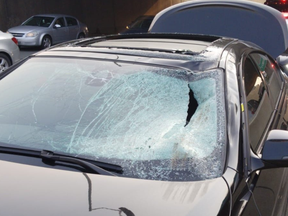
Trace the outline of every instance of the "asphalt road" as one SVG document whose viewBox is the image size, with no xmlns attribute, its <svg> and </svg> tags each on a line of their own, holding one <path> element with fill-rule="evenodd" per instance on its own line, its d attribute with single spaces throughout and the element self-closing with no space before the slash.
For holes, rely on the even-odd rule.
<svg viewBox="0 0 288 216">
<path fill-rule="evenodd" d="M 30 55 L 39 51 L 41 50 L 38 48 L 21 48 L 20 51 L 20 59 L 22 59 Z"/>
</svg>

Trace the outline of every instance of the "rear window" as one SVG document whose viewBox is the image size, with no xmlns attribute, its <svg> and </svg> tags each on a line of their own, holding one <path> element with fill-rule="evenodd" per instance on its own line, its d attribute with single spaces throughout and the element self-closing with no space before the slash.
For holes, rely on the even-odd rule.
<svg viewBox="0 0 288 216">
<path fill-rule="evenodd" d="M 188 181 L 220 177 L 224 169 L 226 141 L 225 111 L 222 78 L 222 70 L 212 70 L 199 74 L 190 72 L 180 69 L 155 67 L 118 62 L 72 59 L 35 58 L 29 60 L 10 74 L 1 80 L 0 91 L 0 125 L 1 129 L 0 142 L 27 148 L 52 151 L 121 165 L 124 170 L 123 176 L 136 178 L 175 181 Z"/>
</svg>

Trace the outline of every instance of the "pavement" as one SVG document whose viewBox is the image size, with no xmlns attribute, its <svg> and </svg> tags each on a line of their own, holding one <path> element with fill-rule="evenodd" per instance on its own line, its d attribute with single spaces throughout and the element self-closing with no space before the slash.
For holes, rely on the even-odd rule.
<svg viewBox="0 0 288 216">
<path fill-rule="evenodd" d="M 21 48 L 20 51 L 20 59 L 22 59 L 30 55 L 39 51 L 41 50 L 38 48 Z"/>
</svg>

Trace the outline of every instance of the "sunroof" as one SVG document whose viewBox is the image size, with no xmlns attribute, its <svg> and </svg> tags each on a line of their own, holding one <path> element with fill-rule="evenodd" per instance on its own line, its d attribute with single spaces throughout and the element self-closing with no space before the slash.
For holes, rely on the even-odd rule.
<svg viewBox="0 0 288 216">
<path fill-rule="evenodd" d="M 125 39 L 109 40 L 99 41 L 90 45 L 90 46 L 95 47 L 121 48 L 136 49 L 141 49 L 145 50 L 149 49 L 153 50 L 182 51 L 188 51 L 198 53 L 206 49 L 211 43 L 211 42 L 200 41 L 192 40 L 167 39 L 149 38 L 139 39 L 141 38 L 137 38 L 133 39 L 134 38 L 130 39 Z"/>
</svg>

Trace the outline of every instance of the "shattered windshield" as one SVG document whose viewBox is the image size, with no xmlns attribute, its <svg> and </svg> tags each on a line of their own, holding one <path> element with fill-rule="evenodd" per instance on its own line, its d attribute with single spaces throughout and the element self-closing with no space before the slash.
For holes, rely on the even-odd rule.
<svg viewBox="0 0 288 216">
<path fill-rule="evenodd" d="M 222 174 L 225 157 L 225 109 L 223 96 L 222 73 L 218 70 L 207 71 L 200 74 L 188 72 L 182 69 L 156 67 L 118 62 L 81 59 L 49 58 L 31 58 L 0 81 L 0 142 L 13 145 L 42 150 L 43 149 L 106 162 L 115 163 L 122 166 L 124 171 L 123 176 L 136 178 L 175 181 L 187 181 L 214 178 Z"/>
</svg>

